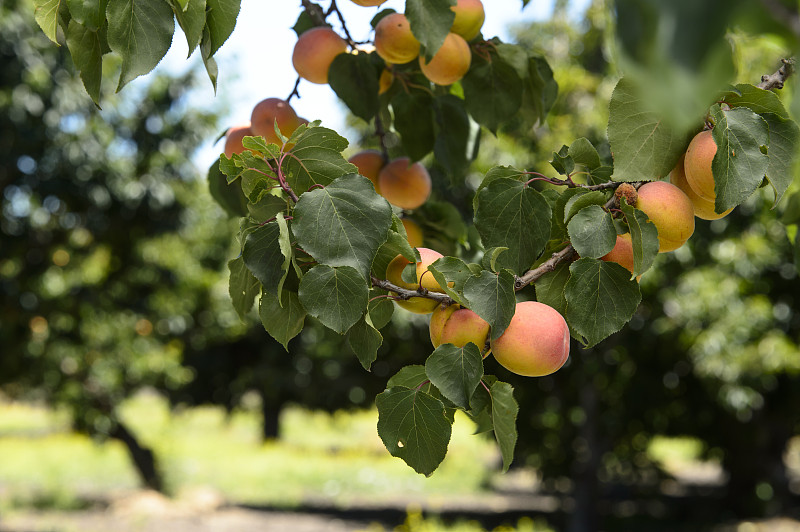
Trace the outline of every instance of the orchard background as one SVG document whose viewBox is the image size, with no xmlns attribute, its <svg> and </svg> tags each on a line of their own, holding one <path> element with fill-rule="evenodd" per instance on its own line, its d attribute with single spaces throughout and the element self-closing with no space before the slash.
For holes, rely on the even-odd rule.
<svg viewBox="0 0 800 532">
<path fill-rule="evenodd" d="M 5 402 L 0 444 L 11 458 L 0 469 L 1 512 L 34 505 L 75 507 L 136 484 L 179 497 L 194 484 L 209 484 L 233 504 L 401 505 L 410 501 L 493 499 L 512 492 L 529 496 L 505 513 L 486 503 L 470 514 L 488 528 L 504 522 L 522 529 L 707 529 L 761 517 L 797 517 L 799 495 L 797 258 L 800 199 L 795 182 L 800 98 L 791 71 L 800 25 L 796 2 L 595 2 L 580 11 L 558 0 L 549 19 L 515 26 L 506 44 L 487 33 L 470 36 L 464 78 L 430 83 L 413 54 L 407 64 L 390 66 L 367 43 L 388 6 L 406 15 L 423 57 L 432 57 L 452 26 L 451 2 L 408 0 L 373 8 L 302 1 L 296 7 L 296 36 L 326 22 L 358 52 L 333 56 L 324 90 L 339 97 L 347 117 L 335 131 L 305 103 L 321 88 L 287 73 L 280 95 L 247 86 L 254 102 L 279 97 L 312 122 L 279 121 L 243 143 L 250 151 L 197 163 L 224 142 L 198 152 L 243 117 L 222 119 L 222 102 L 238 81 L 216 54 L 235 42 L 239 3 L 231 0 L 69 1 L 6 2 L 0 8 L 2 75 L 0 266 L 0 386 Z M 695 134 L 711 127 L 718 154 L 713 163 L 712 210 L 733 212 L 715 221 L 696 218 L 673 252 L 656 253 L 679 208 L 648 209 L 644 181 L 667 181 Z M 517 301 L 545 302 L 564 316 L 570 358 L 533 378 L 507 371 L 498 341 L 511 322 Z M 431 190 L 422 203 L 404 205 L 376 180 L 381 196 L 347 159 L 367 148 L 390 161 L 407 156 L 428 168 Z M 411 297 L 427 310 L 454 301 L 478 314 L 491 329 L 472 344 L 431 346 L 427 317 L 400 308 Z M 132 461 L 124 481 L 68 470 L 76 451 L 51 439 L 53 430 L 85 433 L 103 450 L 121 442 Z M 424 245 L 448 257 L 430 267 L 418 292 L 412 268 L 386 269 L 396 255 L 417 260 L 404 220 L 420 228 Z M 202 65 L 178 77 L 167 67 L 142 79 L 177 40 L 185 40 Z M 25 460 L 33 435 L 52 448 L 55 476 L 37 476 L 42 460 Z M 622 233 L 631 233 L 632 258 L 626 267 L 605 258 Z M 332 469 L 324 455 L 348 456 L 371 455 L 376 462 Z M 228 414 L 228 425 L 192 417 L 200 405 L 215 405 Z M 334 413 L 323 429 L 293 404 Z M 273 74 L 276 51 L 261 47 L 258 68 Z M 547 325 L 521 337 L 539 339 L 556 326 L 535 316 L 525 322 Z M 640 190 L 626 202 L 613 195 L 623 181 Z M 376 513 L 384 527 L 403 522 L 403 515 Z M 448 526 L 421 521 L 412 511 L 403 527 Z M 309 479 L 273 492 L 262 486 L 286 483 L 289 476 Z M 249 430 L 244 449 L 236 438 L 237 418 Z M 372 14 L 356 23 L 344 15 L 355 9 Z M 208 77 L 220 99 L 200 99 L 208 88 Z M 307 473 L 331 468 L 326 480 Z M 522 1 L 504 9 L 531 10 Z"/>
</svg>

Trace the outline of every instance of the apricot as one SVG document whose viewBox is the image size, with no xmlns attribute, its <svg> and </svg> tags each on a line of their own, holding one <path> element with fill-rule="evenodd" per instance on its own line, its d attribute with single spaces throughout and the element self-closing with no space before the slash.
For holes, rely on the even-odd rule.
<svg viewBox="0 0 800 532">
<path fill-rule="evenodd" d="M 379 78 L 379 88 L 378 93 L 379 95 L 383 94 L 387 92 L 391 86 L 394 80 L 394 76 L 391 70 L 387 68 L 384 68 Z"/>
<path fill-rule="evenodd" d="M 632 242 L 630 232 L 617 236 L 615 245 L 611 251 L 599 259 L 601 260 L 618 263 L 633 273 L 634 266 Z"/>
<path fill-rule="evenodd" d="M 353 2 L 354 3 L 360 6 L 369 7 L 379 6 L 387 1 L 385 0 L 352 0 Z"/>
<path fill-rule="evenodd" d="M 430 175 L 424 166 L 418 162 L 411 164 L 409 157 L 402 157 L 390 161 L 380 172 L 378 178 L 379 189 L 384 198 L 392 204 L 403 209 L 416 209 L 425 203 L 430 195 L 432 187 Z"/>
<path fill-rule="evenodd" d="M 458 305 L 450 305 L 446 307 L 439 305 L 433 312 L 429 326 L 430 335 L 432 343 L 435 348 L 443 344 L 452 344 L 458 347 L 463 347 L 470 342 L 476 345 L 483 354 L 490 331 L 490 325 L 474 312 Z M 484 356 L 489 354 L 488 349 Z"/>
<path fill-rule="evenodd" d="M 403 13 L 393 13 L 381 19 L 375 29 L 375 35 L 374 42 L 376 51 L 381 58 L 392 64 L 402 64 L 410 62 L 419 55 L 420 43 L 412 33 L 409 21 Z"/>
<path fill-rule="evenodd" d="M 704 199 L 700 196 L 692 189 L 687 180 L 684 167 L 684 163 L 685 155 L 683 155 L 676 166 L 670 173 L 670 182 L 682 190 L 690 199 L 693 205 L 695 216 L 705 220 L 714 220 L 722 218 L 731 212 L 733 207 L 722 213 L 715 212 L 715 201 L 709 201 Z"/>
<path fill-rule="evenodd" d="M 373 184 L 376 192 L 380 193 L 378 182 L 378 177 L 379 173 L 386 163 L 382 153 L 376 150 L 365 150 L 355 154 L 349 158 L 349 162 L 353 164 L 358 168 L 359 174 L 369 179 Z"/>
<path fill-rule="evenodd" d="M 665 252 L 672 251 L 683 245 L 694 232 L 694 207 L 688 196 L 676 186 L 664 181 L 653 181 L 645 184 L 638 189 L 638 198 L 635 206 L 647 214 L 648 218 L 654 223 L 658 232 L 659 246 L 659 252 Z"/>
<path fill-rule="evenodd" d="M 715 193 L 715 184 L 712 172 L 712 162 L 717 151 L 717 147 L 710 130 L 699 132 L 692 140 L 686 150 L 684 164 L 686 181 L 695 193 L 704 200 L 714 203 L 716 198 Z"/>
<path fill-rule="evenodd" d="M 450 9 L 455 12 L 455 18 L 450 30 L 451 32 L 459 35 L 468 41 L 474 39 L 479 33 L 485 19 L 485 12 L 481 0 L 458 0 L 456 6 L 452 6 Z"/>
<path fill-rule="evenodd" d="M 347 42 L 329 27 L 321 26 L 307 30 L 300 35 L 293 50 L 292 61 L 294 67 L 300 77 L 316 84 L 328 84 L 328 70 L 335 57 L 347 51 Z"/>
<path fill-rule="evenodd" d="M 294 110 L 287 102 L 278 98 L 268 98 L 263 100 L 254 106 L 251 116 L 251 128 L 253 136 L 263 136 L 267 143 L 274 143 L 280 145 L 281 141 L 277 136 L 274 129 L 274 125 L 276 121 L 280 130 L 284 136 L 289 137 L 294 130 L 299 126 L 301 122 Z"/>
<path fill-rule="evenodd" d="M 235 153 L 242 153 L 245 149 L 242 144 L 243 138 L 246 136 L 253 136 L 253 134 L 249 124 L 232 127 L 227 130 L 225 140 L 224 154 L 230 158 Z"/>
<path fill-rule="evenodd" d="M 411 246 L 417 248 L 421 247 L 424 241 L 422 229 L 416 222 L 407 218 L 402 218 L 401 221 L 406 231 L 408 241 Z"/>
<path fill-rule="evenodd" d="M 511 372 L 525 376 L 543 376 L 553 373 L 563 366 L 569 356 L 570 342 L 570 334 L 566 321 L 560 313 L 548 305 L 531 301 L 516 304 L 515 313 L 508 327 L 499 338 L 491 342 L 492 354 L 499 363 Z"/>
<path fill-rule="evenodd" d="M 401 255 L 396 256 L 389 264 L 386 271 L 386 279 L 399 287 L 414 290 L 419 288 L 421 278 L 421 287 L 433 292 L 444 292 L 431 273 L 426 273 L 430 265 L 443 255 L 428 248 L 417 248 L 421 260 L 416 263 L 416 283 L 407 283 L 402 278 L 403 269 L 411 262 Z M 432 299 L 417 297 L 413 297 L 408 300 L 400 300 L 396 301 L 399 306 L 414 313 L 425 314 L 433 312 L 439 303 Z"/>
<path fill-rule="evenodd" d="M 434 55 L 428 63 L 423 56 L 419 57 L 420 68 L 427 79 L 438 85 L 450 85 L 460 80 L 468 72 L 471 62 L 471 51 L 469 45 L 463 37 L 454 33 L 449 33 L 440 49 Z"/>
</svg>

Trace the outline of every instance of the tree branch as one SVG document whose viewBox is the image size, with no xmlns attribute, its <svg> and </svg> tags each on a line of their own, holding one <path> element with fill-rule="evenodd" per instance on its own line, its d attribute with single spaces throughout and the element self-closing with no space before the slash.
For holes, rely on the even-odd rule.
<svg viewBox="0 0 800 532">
<path fill-rule="evenodd" d="M 550 259 L 543 263 L 538 267 L 528 271 L 523 275 L 515 279 L 515 289 L 517 292 L 529 284 L 534 283 L 545 274 L 551 272 L 562 262 L 569 259 L 574 255 L 575 251 L 570 243 L 568 246 L 552 255 Z"/>
<path fill-rule="evenodd" d="M 795 62 L 794 58 L 790 58 L 786 59 L 781 59 L 782 66 L 775 72 L 769 75 L 763 75 L 761 78 L 761 82 L 757 86 L 762 89 L 766 90 L 777 89 L 782 89 L 787 78 L 794 72 L 795 66 Z"/>
<path fill-rule="evenodd" d="M 421 286 L 416 290 L 403 288 L 392 283 L 387 280 L 380 279 L 374 276 L 371 276 L 372 286 L 378 288 L 396 293 L 395 299 L 404 300 L 408 300 L 414 297 L 420 297 L 434 300 L 446 306 L 452 305 L 456 302 L 445 293 L 429 291 Z"/>
</svg>

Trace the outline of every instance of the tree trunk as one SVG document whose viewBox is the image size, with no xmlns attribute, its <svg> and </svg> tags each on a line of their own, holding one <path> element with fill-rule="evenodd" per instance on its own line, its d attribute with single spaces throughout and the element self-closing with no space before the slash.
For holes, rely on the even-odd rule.
<svg viewBox="0 0 800 532">
<path fill-rule="evenodd" d="M 598 524 L 597 506 L 598 496 L 598 479 L 597 472 L 599 467 L 600 453 L 597 433 L 598 401 L 597 393 L 592 378 L 587 383 L 580 392 L 580 403 L 585 415 L 585 420 L 579 430 L 579 437 L 585 445 L 580 445 L 572 470 L 572 477 L 574 484 L 575 507 L 569 518 L 567 531 L 572 532 L 593 532 L 599 529 Z"/>
<path fill-rule="evenodd" d="M 118 420 L 110 434 L 111 437 L 124 443 L 143 484 L 147 487 L 156 491 L 163 493 L 164 489 L 163 479 L 158 469 L 153 451 L 150 449 L 141 445 L 136 438 L 123 423 Z"/>
<path fill-rule="evenodd" d="M 264 441 L 268 441 L 276 439 L 279 437 L 279 420 L 280 408 L 268 403 L 266 399 L 262 397 L 262 436 Z"/>
</svg>

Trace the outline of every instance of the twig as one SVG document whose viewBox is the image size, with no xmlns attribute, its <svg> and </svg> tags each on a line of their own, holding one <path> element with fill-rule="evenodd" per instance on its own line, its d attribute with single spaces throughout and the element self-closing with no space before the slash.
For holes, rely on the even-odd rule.
<svg viewBox="0 0 800 532">
<path fill-rule="evenodd" d="M 295 83 L 292 91 L 285 100 L 287 104 L 289 103 L 294 96 L 300 97 L 298 89 L 301 80 L 300 76 L 298 76 Z"/>
<path fill-rule="evenodd" d="M 420 297 L 434 300 L 446 306 L 454 304 L 454 300 L 444 293 L 429 291 L 421 286 L 417 290 L 403 288 L 394 284 L 387 280 L 380 279 L 372 275 L 371 280 L 374 287 L 393 292 L 396 294 L 395 299 L 402 300 L 408 300 L 414 297 Z"/>
<path fill-rule="evenodd" d="M 561 250 L 555 253 L 546 261 L 536 268 L 528 271 L 521 276 L 516 278 L 514 287 L 517 292 L 529 284 L 534 283 L 545 274 L 551 272 L 562 262 L 571 258 L 575 252 L 571 244 Z"/>
<path fill-rule="evenodd" d="M 757 86 L 762 89 L 766 90 L 777 89 L 782 89 L 787 78 L 794 72 L 795 64 L 794 58 L 789 58 L 787 59 L 781 59 L 782 66 L 775 72 L 769 75 L 763 75 L 761 78 L 761 82 Z"/>
<path fill-rule="evenodd" d="M 320 6 L 312 3 L 310 0 L 301 0 L 301 3 L 305 11 L 307 12 L 314 22 L 315 26 L 321 26 L 326 25 L 325 14 Z"/>
<path fill-rule="evenodd" d="M 375 133 L 379 140 L 381 151 L 384 161 L 389 162 L 389 153 L 388 148 L 386 144 L 386 132 L 379 112 L 375 116 Z"/>
<path fill-rule="evenodd" d="M 348 29 L 344 18 L 341 12 L 336 4 L 336 0 L 332 0 L 329 8 L 325 15 L 326 17 L 333 12 L 335 12 L 339 20 L 346 37 L 346 39 L 351 48 L 355 50 L 357 48 L 357 44 L 352 37 Z"/>
</svg>

